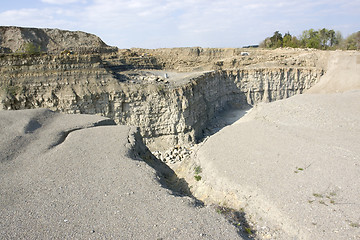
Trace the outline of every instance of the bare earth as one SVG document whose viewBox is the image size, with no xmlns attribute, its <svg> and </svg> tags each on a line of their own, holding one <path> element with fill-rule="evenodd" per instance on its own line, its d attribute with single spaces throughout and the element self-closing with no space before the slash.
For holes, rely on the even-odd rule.
<svg viewBox="0 0 360 240">
<path fill-rule="evenodd" d="M 236 111 L 223 115 L 226 119 L 215 119 L 214 125 L 219 125 L 218 132 L 196 147 L 193 161 L 202 168 L 201 181 L 195 182 L 193 172 L 191 177 L 194 194 L 201 199 L 218 199 L 217 204 L 226 203 L 230 207 L 243 209 L 248 220 L 256 226 L 257 238 L 268 239 L 360 239 L 360 67 L 360 54 L 356 52 L 332 52 L 330 56 L 328 70 L 319 83 L 306 93 L 276 102 L 259 104 L 247 113 Z M 128 126 L 114 126 L 114 122 L 104 117 L 84 115 L 63 115 L 42 109 L 34 110 L 0 111 L 0 235 L 2 239 L 241 239 L 235 228 L 211 208 L 201 206 L 192 198 L 179 196 L 164 186 L 158 172 L 142 160 L 134 158 L 135 129 Z M 161 71 L 149 72 L 161 76 L 167 72 L 170 84 L 191 78 L 193 73 L 177 73 Z"/>
<path fill-rule="evenodd" d="M 155 170 L 143 161 L 131 159 L 133 144 L 133 128 L 126 126 L 112 126 L 114 122 L 102 117 L 86 115 L 70 115 L 56 114 L 48 110 L 36 110 L 0 111 L 0 219 L 0 239 L 241 239 L 235 228 L 211 208 L 198 206 L 191 198 L 178 196 L 162 186 Z"/>
<path fill-rule="evenodd" d="M 230 204 L 244 208 L 247 216 L 261 228 L 271 230 L 269 235 L 262 236 L 263 238 L 290 239 L 360 239 L 360 92 L 360 54 L 355 52 L 351 53 L 333 52 L 330 58 L 329 69 L 317 85 L 310 89 L 309 94 L 298 95 L 288 99 L 266 104 L 261 104 L 253 108 L 249 113 L 233 124 L 221 130 L 198 147 L 195 160 L 203 169 L 202 177 L 204 184 L 210 186 L 214 191 L 231 193 Z M 201 188 L 197 192 L 201 195 Z"/>
</svg>

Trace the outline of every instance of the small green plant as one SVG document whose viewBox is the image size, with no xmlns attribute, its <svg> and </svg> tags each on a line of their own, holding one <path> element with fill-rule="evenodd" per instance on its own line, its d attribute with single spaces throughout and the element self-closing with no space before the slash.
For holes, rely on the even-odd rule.
<svg viewBox="0 0 360 240">
<path fill-rule="evenodd" d="M 245 217 L 245 213 L 243 207 L 238 210 L 228 207 L 227 207 L 225 203 L 223 205 L 219 205 L 215 206 L 216 212 L 223 215 L 228 221 L 241 231 L 243 231 L 249 235 L 250 236 L 256 233 L 256 232 L 251 226 Z"/>
<path fill-rule="evenodd" d="M 202 171 L 201 167 L 200 166 L 196 166 L 194 169 L 196 175 L 199 175 Z"/>
<path fill-rule="evenodd" d="M 252 233 L 252 232 L 251 228 L 247 227 L 244 227 L 244 229 L 247 233 L 247 234 L 251 235 Z"/>
<path fill-rule="evenodd" d="M 195 176 L 194 177 L 196 181 L 199 181 L 203 178 L 199 175 L 202 171 L 202 170 L 200 166 L 196 166 L 194 169 Z"/>
<path fill-rule="evenodd" d="M 317 193 L 313 193 L 313 196 L 319 198 L 323 198 L 323 195 Z"/>
<path fill-rule="evenodd" d="M 299 171 L 304 171 L 310 167 L 313 163 L 313 162 L 309 164 L 305 167 L 296 167 L 294 172 L 297 173 L 299 173 Z"/>
<path fill-rule="evenodd" d="M 344 221 L 348 222 L 349 226 L 357 228 L 360 228 L 360 224 L 358 223 L 353 222 L 349 220 L 346 220 Z"/>
<path fill-rule="evenodd" d="M 199 175 L 195 175 L 194 177 L 196 181 L 199 181 L 203 178 Z"/>
<path fill-rule="evenodd" d="M 352 227 L 360 228 L 360 224 L 351 222 L 349 225 Z"/>
<path fill-rule="evenodd" d="M 216 209 L 217 213 L 222 214 L 227 214 L 231 212 L 231 211 L 235 211 L 232 209 L 224 206 L 220 206 L 220 205 L 216 207 Z"/>
<path fill-rule="evenodd" d="M 308 201 L 310 204 L 316 201 L 319 201 L 317 202 L 326 206 L 329 206 L 331 204 L 335 205 L 336 203 L 336 199 L 333 198 L 338 194 L 334 191 L 333 191 L 329 193 L 319 194 L 321 193 L 313 193 L 312 195 L 316 198 L 318 198 L 318 200 L 312 199 L 314 200 L 308 200 Z"/>
</svg>

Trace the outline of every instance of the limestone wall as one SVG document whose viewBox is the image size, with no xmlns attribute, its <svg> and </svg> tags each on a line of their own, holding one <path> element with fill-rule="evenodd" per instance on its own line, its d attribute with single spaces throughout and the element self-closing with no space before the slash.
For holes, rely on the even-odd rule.
<svg viewBox="0 0 360 240">
<path fill-rule="evenodd" d="M 97 114 L 110 117 L 120 124 L 139 126 L 145 142 L 153 149 L 165 149 L 177 144 L 186 145 L 194 142 L 201 137 L 210 119 L 219 111 L 231 103 L 240 106 L 252 105 L 262 101 L 272 101 L 289 97 L 311 87 L 317 81 L 323 73 L 321 69 L 311 67 L 253 68 L 230 70 L 215 70 L 204 73 L 180 85 L 173 85 L 158 83 L 124 81 L 113 71 L 108 67 L 108 58 L 98 55 L 55 56 L 54 55 L 20 57 L 10 56 L 4 57 L 0 60 L 1 72 L 1 97 L 0 108 L 5 109 L 48 108 L 52 110 L 66 113 Z M 142 66 L 158 68 L 158 65 L 151 64 L 149 60 L 138 58 L 136 62 L 137 69 Z M 129 62 L 118 58 L 110 63 L 116 63 L 119 68 L 129 68 Z"/>
</svg>

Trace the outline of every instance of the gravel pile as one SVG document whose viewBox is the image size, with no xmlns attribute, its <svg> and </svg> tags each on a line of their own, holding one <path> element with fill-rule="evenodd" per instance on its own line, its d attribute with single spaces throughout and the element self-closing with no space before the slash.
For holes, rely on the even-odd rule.
<svg viewBox="0 0 360 240">
<path fill-rule="evenodd" d="M 184 159 L 190 156 L 192 152 L 192 150 L 188 148 L 181 146 L 176 146 L 172 148 L 167 150 L 164 152 L 156 151 L 152 152 L 153 155 L 160 160 L 165 163 L 169 164 L 174 164 L 180 162 Z"/>
</svg>

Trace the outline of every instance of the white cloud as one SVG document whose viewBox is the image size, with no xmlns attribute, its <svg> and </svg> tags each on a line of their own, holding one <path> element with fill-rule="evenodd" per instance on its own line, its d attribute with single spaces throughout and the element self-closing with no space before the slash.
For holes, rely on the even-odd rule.
<svg viewBox="0 0 360 240">
<path fill-rule="evenodd" d="M 59 16 L 64 16 L 66 15 L 62 9 L 52 9 L 47 8 L 45 9 L 27 9 L 11 10 L 3 12 L 0 12 L 0 21 L 2 25 L 13 26 L 33 27 L 48 28 L 61 28 L 68 29 L 74 26 L 73 22 L 68 19 L 60 18 Z"/>
<path fill-rule="evenodd" d="M 84 0 L 40 0 L 44 3 L 46 3 L 58 5 L 62 5 L 72 3 L 85 3 L 88 1 Z"/>
<path fill-rule="evenodd" d="M 247 4 L 249 5 L 245 5 L 244 8 L 244 9 L 251 10 L 256 10 L 265 8 L 267 6 L 264 4 Z"/>
<path fill-rule="evenodd" d="M 95 0 L 91 1 L 77 0 L 41 0 L 45 3 L 58 4 L 52 6 L 47 4 L 41 9 L 20 9 L 0 13 L 0 23 L 7 25 L 16 25 L 42 27 L 54 27 L 67 29 L 87 31 L 98 35 L 103 38 L 105 42 L 122 47 L 160 47 L 183 46 L 220 46 L 233 47 L 257 43 L 277 30 L 284 32 L 289 31 L 294 34 L 299 34 L 302 30 L 319 27 L 331 27 L 330 22 L 338 21 L 337 26 L 348 25 L 347 29 L 355 28 L 357 21 L 349 22 L 349 13 L 360 12 L 360 6 L 356 1 L 340 0 L 336 1 L 328 0 L 295 0 L 291 1 L 279 0 L 142 0 Z M 67 4 L 74 3 L 71 8 L 60 4 Z"/>
</svg>

